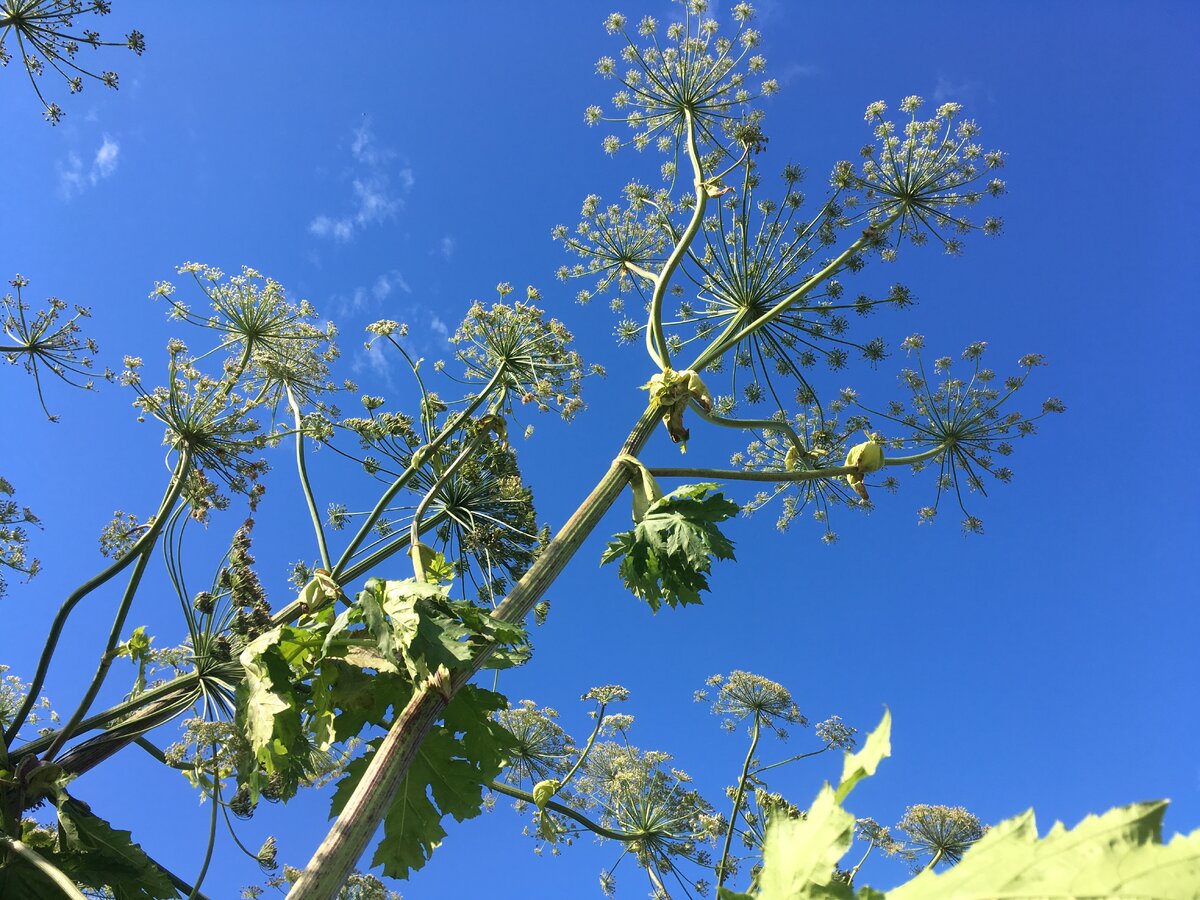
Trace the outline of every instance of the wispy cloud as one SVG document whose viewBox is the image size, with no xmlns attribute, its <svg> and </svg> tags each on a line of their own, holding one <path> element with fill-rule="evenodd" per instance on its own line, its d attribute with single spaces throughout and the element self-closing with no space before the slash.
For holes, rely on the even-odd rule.
<svg viewBox="0 0 1200 900">
<path fill-rule="evenodd" d="M 405 295 L 412 295 L 412 288 L 398 269 L 392 269 L 378 275 L 370 284 L 357 286 L 348 293 L 340 293 L 330 297 L 330 305 L 337 317 L 345 318 L 361 314 L 366 315 L 374 315 L 379 312 L 382 304 L 398 292 Z M 386 314 L 393 319 L 398 317 L 390 309 Z"/>
<path fill-rule="evenodd" d="M 818 76 L 821 72 L 820 68 L 814 64 L 807 64 L 791 62 L 775 75 L 776 80 L 783 85 L 788 85 L 798 80 Z"/>
<path fill-rule="evenodd" d="M 95 186 L 101 181 L 110 177 L 116 170 L 119 162 L 120 146 L 118 142 L 106 134 L 100 146 L 95 153 L 90 167 L 85 167 L 82 158 L 74 151 L 68 152 L 67 156 L 57 164 L 60 194 L 66 201 L 81 193 L 90 186 Z"/>
<path fill-rule="evenodd" d="M 416 179 L 410 166 L 396 166 L 396 153 L 390 148 L 379 145 L 368 120 L 353 131 L 350 147 L 352 164 L 348 172 L 350 191 L 347 201 L 347 210 L 339 214 L 320 213 L 309 222 L 309 232 L 317 237 L 326 238 L 342 243 L 350 242 L 358 232 L 367 227 L 384 221 L 391 217 L 403 206 L 404 198 L 414 185 Z"/>
<path fill-rule="evenodd" d="M 933 94 L 933 102 L 937 105 L 950 101 L 959 102 L 973 105 L 978 102 L 983 86 L 980 82 L 968 80 L 960 82 L 955 82 L 943 75 L 939 75 Z"/>
<path fill-rule="evenodd" d="M 411 294 L 412 290 L 399 271 L 393 270 L 378 276 L 372 288 L 372 292 L 378 301 L 383 301 L 392 294 L 394 290 L 399 290 L 406 294 Z"/>
<path fill-rule="evenodd" d="M 438 252 L 445 261 L 452 261 L 456 247 L 456 240 L 451 235 L 443 236 L 438 247 Z"/>
</svg>

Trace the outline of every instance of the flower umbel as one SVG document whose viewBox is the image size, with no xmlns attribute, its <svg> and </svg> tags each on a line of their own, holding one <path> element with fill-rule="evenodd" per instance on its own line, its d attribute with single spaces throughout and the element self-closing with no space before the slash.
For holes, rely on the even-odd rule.
<svg viewBox="0 0 1200 900">
<path fill-rule="evenodd" d="M 0 5 L 0 66 L 7 66 L 13 56 L 5 43 L 9 38 L 13 39 L 32 87 L 44 109 L 43 116 L 52 126 L 60 121 L 64 114 L 58 104 L 45 100 L 38 79 L 49 67 L 64 79 L 71 94 L 82 92 L 85 78 L 93 79 L 115 90 L 119 81 L 117 73 L 112 71 L 93 72 L 77 63 L 81 44 L 95 49 L 104 46 L 125 46 L 139 56 L 146 50 L 144 36 L 135 29 L 130 31 L 123 41 L 104 41 L 98 32 L 88 29 L 76 30 L 75 20 L 77 16 L 90 15 L 105 16 L 111 11 L 111 3 L 106 0 L 4 0 Z"/>
<path fill-rule="evenodd" d="M 29 280 L 18 274 L 8 283 L 16 290 L 16 297 L 6 293 L 0 300 L 5 343 L 0 346 L 0 354 L 11 364 L 21 364 L 34 379 L 42 409 L 52 422 L 58 418 L 49 413 L 44 400 L 41 373 L 44 369 L 69 384 L 86 389 L 93 387 L 90 371 L 93 365 L 93 358 L 98 348 L 94 340 L 81 336 L 80 320 L 90 318 L 90 310 L 80 306 L 74 306 L 74 315 L 64 321 L 59 320 L 68 309 L 68 303 L 55 297 L 48 299 L 46 308 L 30 315 L 31 309 L 22 297 L 22 289 L 28 286 Z M 106 369 L 102 376 L 111 381 L 114 375 Z"/>
</svg>

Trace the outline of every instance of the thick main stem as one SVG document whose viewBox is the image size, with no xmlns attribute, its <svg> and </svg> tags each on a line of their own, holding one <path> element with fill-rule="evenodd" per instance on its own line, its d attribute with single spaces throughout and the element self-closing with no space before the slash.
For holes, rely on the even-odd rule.
<svg viewBox="0 0 1200 900">
<path fill-rule="evenodd" d="M 347 878 L 388 810 L 426 735 L 441 716 L 454 694 L 470 681 L 495 648 L 489 645 L 465 668 L 455 671 L 448 687 L 426 684 L 418 688 L 381 743 L 341 814 L 289 894 L 290 900 L 330 900 Z M 615 460 L 591 492 L 491 616 L 505 623 L 520 623 L 544 594 L 621 493 L 628 480 L 628 468 Z M 658 421 L 659 413 L 653 406 L 644 412 L 620 450 L 634 456 L 643 448 Z"/>
</svg>

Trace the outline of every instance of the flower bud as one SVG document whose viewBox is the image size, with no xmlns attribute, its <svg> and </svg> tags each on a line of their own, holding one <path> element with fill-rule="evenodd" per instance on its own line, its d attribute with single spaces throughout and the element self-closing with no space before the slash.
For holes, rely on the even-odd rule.
<svg viewBox="0 0 1200 900">
<path fill-rule="evenodd" d="M 547 779 L 536 784 L 533 789 L 533 795 L 534 801 L 539 809 L 544 809 L 547 804 L 554 796 L 560 786 L 560 782 L 556 779 Z"/>
<path fill-rule="evenodd" d="M 847 474 L 846 479 L 849 485 L 863 501 L 868 501 L 869 497 L 863 480 L 863 476 L 879 470 L 884 467 L 884 459 L 882 443 L 879 434 L 872 434 L 868 441 L 853 446 L 849 451 L 844 465 L 858 468 L 859 472 Z"/>
</svg>

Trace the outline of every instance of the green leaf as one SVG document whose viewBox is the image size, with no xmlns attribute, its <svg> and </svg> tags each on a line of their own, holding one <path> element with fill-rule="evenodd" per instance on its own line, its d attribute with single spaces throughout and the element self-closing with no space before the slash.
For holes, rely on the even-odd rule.
<svg viewBox="0 0 1200 900">
<path fill-rule="evenodd" d="M 602 564 L 620 560 L 619 572 L 627 587 L 656 611 L 664 601 L 672 607 L 701 602 L 700 591 L 707 590 L 712 559 L 733 559 L 733 545 L 717 527 L 718 523 L 736 514 L 740 507 L 719 493 L 709 494 L 718 487 L 714 483 L 682 486 L 649 504 L 643 517 L 633 530 L 615 535 L 601 559 Z"/>
<path fill-rule="evenodd" d="M 68 876 L 77 882 L 98 889 L 108 885 L 117 900 L 166 900 L 178 897 L 178 892 L 168 877 L 131 838 L 130 832 L 113 829 L 107 822 L 91 813 L 85 805 L 60 792 L 57 802 L 61 851 L 52 859 Z"/>
<path fill-rule="evenodd" d="M 853 894 L 849 886 L 834 880 L 837 863 L 851 846 L 856 817 L 841 808 L 831 787 L 826 783 L 803 819 L 790 819 L 781 817 L 769 826 L 764 844 L 764 867 L 759 879 L 759 900 L 804 900 L 808 898 L 851 898 Z"/>
<path fill-rule="evenodd" d="M 285 630 L 296 631 L 300 629 L 279 627 L 261 635 L 246 646 L 239 658 L 247 675 L 238 688 L 238 711 L 244 733 L 255 756 L 269 772 L 278 770 L 283 764 L 281 760 L 302 737 L 301 706 L 293 690 L 294 674 L 280 647 Z"/>
<path fill-rule="evenodd" d="M 1200 829 L 1186 837 L 1178 835 L 1166 846 L 1160 840 L 1165 800 L 1119 807 L 1101 816 L 1090 815 L 1071 831 L 1057 823 L 1043 839 L 1038 840 L 1033 812 L 1029 811 L 989 830 L 955 867 L 939 874 L 927 870 L 887 895 L 888 900 L 971 900 L 1000 897 L 1012 900 L 1031 898 L 1107 898 L 1136 900 L 1194 900 L 1200 887 Z"/>
<path fill-rule="evenodd" d="M 840 783 L 835 793 L 835 802 L 841 803 L 859 781 L 875 774 L 880 762 L 891 754 L 890 736 L 891 728 L 890 710 L 886 710 L 880 723 L 868 736 L 860 750 L 855 753 L 847 753 L 844 758 L 843 771 Z"/>
<path fill-rule="evenodd" d="M 834 879 L 837 863 L 850 848 L 854 837 L 855 817 L 841 807 L 841 802 L 861 780 L 874 774 L 882 760 L 890 755 L 891 712 L 886 710 L 879 725 L 870 733 L 859 752 L 845 754 L 842 778 L 836 791 L 826 783 L 803 819 L 780 819 L 770 821 L 764 845 L 764 868 L 759 880 L 761 900 L 783 900 L 793 898 L 849 898 L 853 896 L 850 887 Z"/>
<path fill-rule="evenodd" d="M 447 834 L 441 821 L 448 815 L 460 821 L 479 815 L 483 804 L 483 786 L 499 774 L 511 746 L 512 737 L 491 717 L 493 712 L 508 706 L 504 696 L 468 684 L 451 700 L 442 723 L 433 728 L 421 746 L 384 820 L 384 835 L 371 865 L 382 865 L 386 876 L 401 878 L 422 867 Z M 345 805 L 370 761 L 369 755 L 352 762 L 333 796 L 332 815 L 338 814 Z"/>
</svg>

